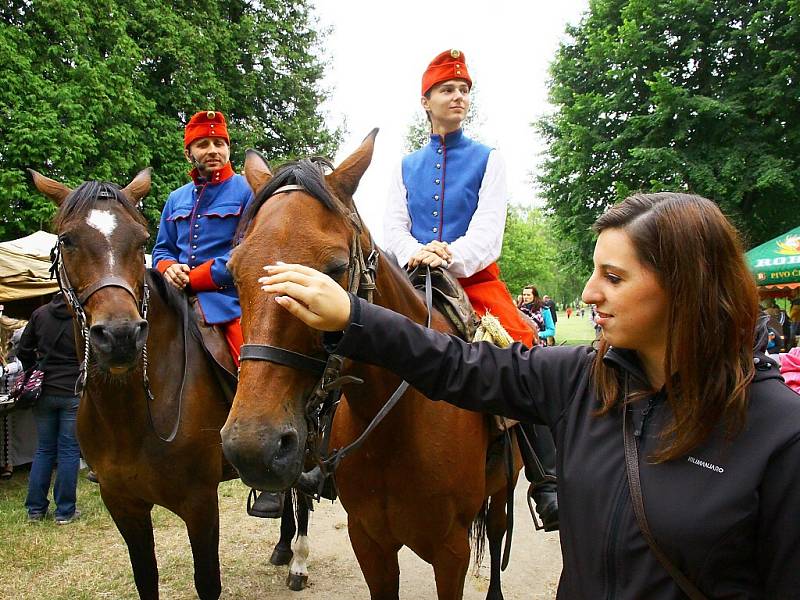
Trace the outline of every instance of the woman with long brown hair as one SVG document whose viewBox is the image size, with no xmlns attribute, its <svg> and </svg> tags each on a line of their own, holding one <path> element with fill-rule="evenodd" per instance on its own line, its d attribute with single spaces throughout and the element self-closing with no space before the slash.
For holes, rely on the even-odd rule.
<svg viewBox="0 0 800 600">
<path fill-rule="evenodd" d="M 310 325 L 334 333 L 324 336 L 329 350 L 391 369 L 430 397 L 468 408 L 550 426 L 558 452 L 560 526 L 564 568 L 557 598 L 795 598 L 800 587 L 800 456 L 800 398 L 782 382 L 776 364 L 756 346 L 757 297 L 737 233 L 713 202 L 690 194 L 662 193 L 632 196 L 597 219 L 594 270 L 583 291 L 583 301 L 595 305 L 602 334 L 598 347 L 497 348 L 489 344 L 471 344 L 425 329 L 400 316 L 350 296 L 326 276 L 299 265 L 268 266 L 264 287 L 283 307 Z"/>
</svg>

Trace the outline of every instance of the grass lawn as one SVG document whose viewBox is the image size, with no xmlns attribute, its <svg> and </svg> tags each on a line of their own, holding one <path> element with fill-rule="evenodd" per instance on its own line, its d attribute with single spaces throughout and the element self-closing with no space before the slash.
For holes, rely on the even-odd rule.
<svg viewBox="0 0 800 600">
<path fill-rule="evenodd" d="M 571 318 L 568 319 L 566 313 L 562 311 L 558 311 L 558 320 L 556 324 L 556 334 L 555 338 L 557 344 L 574 345 L 589 345 L 594 341 L 595 337 L 594 328 L 589 318 L 589 312 L 587 309 L 583 318 L 573 313 Z"/>
<path fill-rule="evenodd" d="M 0 599 L 19 600 L 134 600 L 139 597 L 134 586 L 127 549 L 100 497 L 99 486 L 85 479 L 86 470 L 80 471 L 77 503 L 82 513 L 80 519 L 69 525 L 57 526 L 52 519 L 52 501 L 48 518 L 40 523 L 27 523 L 24 505 L 29 470 L 24 467 L 15 472 L 11 480 L 0 483 L 0 563 L 5 566 L 4 577 L 0 578 Z M 223 596 L 229 598 L 255 598 L 267 592 L 260 587 L 270 585 L 282 590 L 287 567 L 273 567 L 266 562 L 278 537 L 279 522 L 271 519 L 254 519 L 245 515 L 245 503 L 248 490 L 239 480 L 221 483 L 219 492 L 222 526 L 225 533 L 221 542 L 221 559 L 224 572 Z M 156 550 L 159 566 L 161 597 L 173 600 L 197 600 L 193 582 L 192 558 L 184 523 L 166 509 L 155 507 L 152 514 L 155 528 Z M 272 592 L 261 597 L 276 597 Z M 294 593 L 286 590 L 284 598 Z"/>
</svg>

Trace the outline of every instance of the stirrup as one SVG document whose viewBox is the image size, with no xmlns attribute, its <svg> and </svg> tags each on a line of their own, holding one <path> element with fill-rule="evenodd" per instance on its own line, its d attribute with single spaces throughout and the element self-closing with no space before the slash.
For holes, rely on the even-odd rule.
<svg viewBox="0 0 800 600">
<path fill-rule="evenodd" d="M 546 481 L 541 481 L 537 482 L 532 482 L 529 486 L 527 493 L 527 500 L 530 513 L 536 530 L 543 530 L 546 532 L 556 531 L 560 529 L 560 520 L 558 516 L 557 496 L 555 499 L 555 520 L 547 518 L 554 516 L 550 513 L 544 514 L 543 513 L 541 523 L 537 517 L 537 513 L 534 507 L 535 502 L 534 497 L 537 486 L 548 482 Z M 548 508 L 554 505 L 549 502 L 544 508 Z"/>
<path fill-rule="evenodd" d="M 302 472 L 298 479 L 296 486 L 298 490 L 318 501 L 323 498 L 333 501 L 337 499 L 337 492 L 334 479 L 332 474 L 324 475 L 319 465 L 307 472 Z"/>
<path fill-rule="evenodd" d="M 283 502 L 284 498 L 282 493 L 265 492 L 254 489 L 251 488 L 247 501 L 247 512 L 250 516 L 262 518 L 281 518 L 283 513 Z M 268 494 L 273 497 L 277 498 L 276 508 L 272 511 L 267 511 L 256 508 L 256 503 L 262 494 Z"/>
<path fill-rule="evenodd" d="M 530 483 L 527 493 L 527 502 L 535 528 L 535 530 L 539 531 L 544 529 L 544 525 L 540 522 L 534 507 L 533 495 L 536 487 L 536 483 Z"/>
</svg>

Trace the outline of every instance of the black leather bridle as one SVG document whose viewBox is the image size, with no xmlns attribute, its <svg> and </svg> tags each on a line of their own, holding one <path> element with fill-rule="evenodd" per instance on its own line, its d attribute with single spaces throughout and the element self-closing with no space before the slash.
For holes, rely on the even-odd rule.
<svg viewBox="0 0 800 600">
<path fill-rule="evenodd" d="M 361 446 L 368 436 L 394 407 L 410 385 L 404 380 L 358 438 L 343 448 L 335 449 L 328 454 L 328 448 L 334 412 L 339 402 L 343 385 L 354 383 L 363 383 L 362 379 L 347 375 L 341 375 L 345 358 L 331 353 L 324 360 L 286 349 L 266 344 L 244 344 L 241 348 L 240 361 L 250 360 L 265 361 L 316 374 L 319 380 L 305 402 L 305 415 L 309 428 L 306 446 L 324 475 L 332 474 L 344 457 Z M 376 275 L 379 252 L 370 235 L 369 253 L 365 256 L 361 242 L 364 226 L 357 212 L 353 211 L 349 217 L 355 228 L 350 247 L 350 257 L 348 267 L 348 292 L 361 297 L 371 303 L 376 286 Z M 432 297 L 431 281 L 428 275 L 426 282 L 426 300 L 428 308 L 427 323 L 430 327 Z M 277 189 L 272 196 L 293 191 L 308 192 L 301 185 L 287 185 Z"/>
<path fill-rule="evenodd" d="M 145 277 L 142 282 L 142 298 L 138 298 L 134 290 L 126 280 L 117 276 L 110 275 L 102 277 L 86 286 L 78 292 L 69 279 L 62 257 L 64 234 L 60 234 L 51 252 L 51 263 L 50 272 L 51 278 L 55 278 L 63 295 L 70 306 L 77 321 L 84 348 L 83 357 L 79 367 L 79 375 L 75 385 L 75 395 L 80 396 L 85 388 L 88 376 L 88 366 L 90 358 L 90 345 L 88 321 L 84 306 L 91 296 L 99 290 L 110 287 L 120 287 L 129 293 L 137 305 L 141 318 L 146 321 L 148 316 L 150 290 Z M 179 428 L 184 387 L 188 362 L 188 353 L 186 336 L 188 313 L 185 313 L 183 330 L 184 342 L 184 369 L 179 393 L 177 418 L 169 436 L 164 438 L 156 430 L 153 422 L 150 404 L 154 399 L 147 372 L 148 364 L 147 346 L 146 341 L 142 349 L 142 360 L 143 384 L 147 400 L 147 411 L 149 420 L 154 432 L 162 441 L 169 442 L 173 441 Z M 109 189 L 102 189 L 98 194 L 97 199 L 114 199 L 115 195 Z"/>
</svg>

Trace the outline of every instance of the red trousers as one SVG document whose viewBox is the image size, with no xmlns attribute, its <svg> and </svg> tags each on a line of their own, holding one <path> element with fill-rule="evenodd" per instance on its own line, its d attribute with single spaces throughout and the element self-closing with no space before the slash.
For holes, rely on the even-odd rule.
<svg viewBox="0 0 800 600">
<path fill-rule="evenodd" d="M 223 329 L 228 346 L 232 357 L 237 368 L 239 367 L 240 350 L 243 343 L 243 336 L 239 317 L 237 319 L 218 325 Z"/>
<path fill-rule="evenodd" d="M 459 279 L 477 314 L 481 317 L 488 312 L 497 318 L 512 338 L 531 348 L 533 341 L 533 332 L 523 320 L 505 284 L 499 278 L 500 272 L 496 262 L 467 278 Z"/>
</svg>

